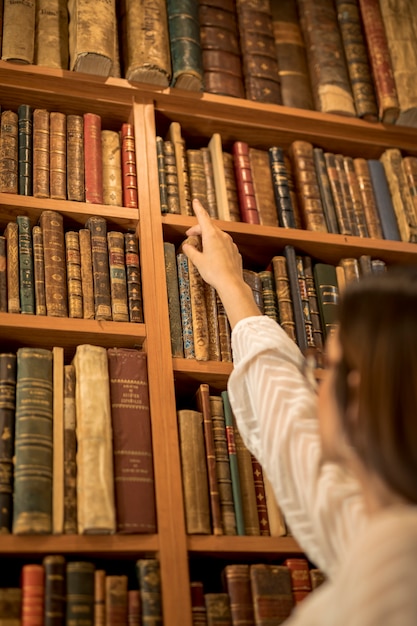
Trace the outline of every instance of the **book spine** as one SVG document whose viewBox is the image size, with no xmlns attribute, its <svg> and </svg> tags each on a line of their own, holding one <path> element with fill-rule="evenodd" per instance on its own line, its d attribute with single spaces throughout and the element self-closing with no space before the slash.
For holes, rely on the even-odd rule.
<svg viewBox="0 0 417 626">
<path fill-rule="evenodd" d="M 98 6 L 92 6 L 88 0 L 69 0 L 68 4 L 69 20 L 69 42 L 70 70 L 95 74 L 106 77 L 110 74 L 115 47 L 115 28 L 116 22 L 115 3 L 102 3 Z M 95 28 L 90 28 L 93 23 Z"/>
<path fill-rule="evenodd" d="M 198 4 L 192 0 L 181 0 L 180 2 L 172 0 L 167 0 L 167 8 L 170 42 L 172 66 L 172 76 L 171 85 L 184 89 L 195 91 L 202 91 L 203 70 L 199 27 Z"/>
<path fill-rule="evenodd" d="M 263 478 L 263 474 L 262 467 L 258 460 L 251 454 L 251 459 L 255 492 L 259 526 L 259 534 L 262 536 L 269 536 L 270 532 L 268 516 L 266 504 L 266 499 Z"/>
<path fill-rule="evenodd" d="M 269 564 L 251 564 L 250 569 L 251 587 L 254 607 L 255 623 L 259 626 L 267 626 L 273 619 L 279 624 L 285 622 L 286 618 L 291 614 L 294 604 L 289 569 L 285 566 Z"/>
<path fill-rule="evenodd" d="M 368 237 L 368 231 L 366 223 L 361 193 L 358 182 L 355 170 L 353 158 L 345 156 L 343 157 L 343 164 L 346 175 L 347 182 L 352 202 L 354 219 L 357 229 L 357 234 L 361 237 Z"/>
<path fill-rule="evenodd" d="M 260 224 L 258 210 L 253 182 L 252 172 L 249 157 L 249 145 L 241 141 L 235 141 L 232 147 L 232 151 L 235 175 L 237 184 L 237 189 L 239 200 L 240 213 L 242 221 L 247 223 L 256 224 Z"/>
<path fill-rule="evenodd" d="M 347 221 L 351 234 L 356 236 L 359 234 L 356 219 L 354 212 L 353 201 L 351 196 L 346 173 L 344 166 L 344 158 L 342 154 L 335 154 L 335 161 L 338 179 L 340 182 L 342 204 L 344 208 L 345 215 L 347 216 Z"/>
<path fill-rule="evenodd" d="M 288 277 L 289 289 L 295 328 L 295 335 L 297 344 L 303 354 L 307 354 L 308 345 L 304 313 L 297 268 L 297 263 L 295 249 L 292 245 L 286 245 L 284 248 L 285 263 Z"/>
<path fill-rule="evenodd" d="M 308 230 L 323 232 L 327 232 L 327 226 L 324 214 L 319 185 L 314 164 L 313 147 L 311 143 L 297 140 L 290 145 L 290 157 L 292 162 L 297 193 L 297 197 L 299 201 L 303 225 Z"/>
<path fill-rule="evenodd" d="M 414 210 L 417 216 L 417 157 L 404 156 L 402 160 L 402 167 L 409 192 Z"/>
<path fill-rule="evenodd" d="M 67 70 L 69 59 L 69 43 L 67 1 L 63 0 L 39 0 L 36 4 L 36 19 L 34 63 L 37 65 Z"/>
<path fill-rule="evenodd" d="M 223 152 L 221 135 L 214 132 L 208 144 L 208 148 L 210 152 L 211 161 L 212 165 L 216 199 L 218 219 L 227 221 L 231 221 L 230 210 L 228 200 L 226 183 L 223 159 Z"/>
<path fill-rule="evenodd" d="M 53 461 L 52 472 L 52 533 L 61 535 L 63 533 L 64 511 L 64 347 L 54 346 L 52 350 L 53 374 L 53 392 L 52 396 L 53 406 L 53 426 L 52 457 Z"/>
<path fill-rule="evenodd" d="M 142 615 L 143 623 L 155 626 L 162 626 L 162 609 L 161 586 L 161 578 L 159 561 L 153 557 L 148 559 L 139 559 L 136 564 L 137 574 L 141 597 Z"/>
<path fill-rule="evenodd" d="M 380 158 L 384 168 L 400 233 L 402 241 L 415 243 L 417 240 L 417 219 L 412 202 L 407 182 L 402 165 L 402 156 L 400 150 L 392 148 L 384 151 Z"/>
<path fill-rule="evenodd" d="M 190 359 L 195 359 L 194 339 L 193 330 L 193 324 L 191 306 L 191 300 L 189 279 L 188 258 L 184 253 L 177 253 L 177 261 L 178 283 L 180 307 L 182 330 L 184 357 Z"/>
<path fill-rule="evenodd" d="M 274 146 L 268 149 L 271 171 L 274 194 L 278 217 L 279 225 L 285 228 L 295 228 L 296 225 L 288 181 L 288 176 L 284 158 L 284 152 L 279 146 Z"/>
<path fill-rule="evenodd" d="M 117 321 L 125 322 L 129 321 L 129 316 L 127 294 L 127 289 L 124 242 L 124 234 L 116 231 L 111 231 L 107 233 L 107 239 L 109 255 L 109 266 L 111 294 L 112 320 Z"/>
<path fill-rule="evenodd" d="M 105 570 L 101 569 L 95 569 L 94 574 L 94 626 L 106 626 L 106 574 Z"/>
<path fill-rule="evenodd" d="M 15 62 L 23 64 L 33 64 L 34 60 L 35 28 L 36 14 L 36 2 L 32 0 L 17 3 L 13 0 L 4 0 L 3 17 L 2 60 Z"/>
<path fill-rule="evenodd" d="M 280 324 L 290 338 L 296 343 L 296 336 L 295 325 L 290 287 L 287 269 L 286 257 L 281 255 L 277 255 L 272 258 L 272 266 L 274 275 L 278 306 L 279 312 Z"/>
<path fill-rule="evenodd" d="M 80 228 L 78 232 L 80 253 L 80 261 L 81 279 L 83 302 L 83 319 L 94 319 L 95 314 L 94 297 L 93 268 L 90 230 L 87 228 Z"/>
<path fill-rule="evenodd" d="M 9 587 L 0 589 L 0 614 L 6 616 L 2 619 L 4 626 L 21 626 L 22 622 L 22 589 L 19 587 Z"/>
<path fill-rule="evenodd" d="M 241 495 L 245 534 L 249 536 L 260 536 L 259 520 L 253 471 L 251 453 L 245 445 L 236 424 L 235 420 L 233 415 L 233 422 L 235 446 L 238 464 L 239 479 L 241 488 Z"/>
<path fill-rule="evenodd" d="M 161 213 L 165 214 L 169 212 L 168 199 L 167 178 L 166 173 L 166 167 L 164 151 L 164 141 L 162 137 L 158 136 L 156 138 L 156 153 L 157 157 L 158 179 L 160 201 L 160 205 Z"/>
<path fill-rule="evenodd" d="M 260 224 L 268 226 L 278 226 L 278 215 L 273 186 L 273 180 L 268 151 L 251 148 L 249 150 L 249 160 L 251 168 L 255 196 L 258 209 L 259 219 Z"/>
<path fill-rule="evenodd" d="M 44 109 L 35 109 L 33 112 L 33 193 L 34 197 L 43 198 L 50 198 L 50 112 Z"/>
<path fill-rule="evenodd" d="M 113 626 L 126 626 L 127 620 L 127 612 L 128 608 L 127 603 L 128 579 L 126 575 L 107 575 L 105 582 L 105 596 L 106 618 L 106 624 Z"/>
<path fill-rule="evenodd" d="M 224 571 L 228 593 L 230 600 L 230 607 L 232 620 L 232 624 L 255 624 L 254 619 L 253 604 L 249 569 L 249 565 L 245 564 L 230 564 L 225 567 Z"/>
<path fill-rule="evenodd" d="M 66 624 L 77 624 L 80 619 L 80 615 L 82 615 L 82 621 L 84 626 L 94 626 L 94 564 L 87 562 L 75 561 L 73 562 L 68 562 L 66 566 Z"/>
<path fill-rule="evenodd" d="M 67 290 L 66 268 L 65 253 L 65 242 L 62 215 L 54 211 L 46 210 L 41 213 L 40 220 L 40 225 L 43 233 L 44 251 L 45 281 L 45 290 L 47 315 L 57 317 L 68 317 Z"/>
<path fill-rule="evenodd" d="M 43 622 L 44 626 L 59 626 L 64 623 L 65 617 L 65 606 L 66 596 L 65 575 L 66 569 L 65 558 L 59 554 L 52 556 L 48 556 L 43 559 L 43 564 L 45 576 L 44 620 Z"/>
<path fill-rule="evenodd" d="M 33 111 L 30 105 L 23 104 L 18 107 L 18 193 L 21 195 L 31 196 L 33 189 L 32 166 L 33 142 Z"/>
<path fill-rule="evenodd" d="M 101 130 L 102 177 L 102 186 L 103 204 L 114 206 L 123 206 L 122 174 L 121 149 L 120 136 L 118 132 L 109 130 Z"/>
<path fill-rule="evenodd" d="M 188 261 L 191 305 L 193 324 L 193 329 L 195 356 L 198 361 L 205 361 L 209 360 L 209 331 L 207 318 L 206 303 L 204 289 L 204 282 L 196 267 L 189 259 Z"/>
<path fill-rule="evenodd" d="M 188 165 L 191 199 L 197 198 L 205 208 L 207 205 L 207 193 L 206 178 L 204 168 L 203 155 L 200 149 L 189 149 L 185 151 Z"/>
<path fill-rule="evenodd" d="M 138 240 L 135 232 L 129 232 L 124 234 L 125 244 L 125 259 L 126 271 L 127 293 L 129 316 L 129 321 L 137 323 L 143 323 L 144 319 L 141 281 L 141 277 L 139 251 Z"/>
<path fill-rule="evenodd" d="M 337 307 L 339 299 L 339 292 L 335 267 L 331 264 L 319 263 L 314 264 L 314 279 L 318 301 L 324 340 L 337 329 Z"/>
<path fill-rule="evenodd" d="M 368 163 L 366 159 L 362 158 L 355 158 L 353 161 L 356 174 L 361 195 L 365 219 L 366 224 L 369 235 L 372 238 L 382 239 L 383 237 L 382 229 L 372 185 Z"/>
<path fill-rule="evenodd" d="M 0 312 L 7 312 L 7 306 L 8 308 L 7 299 L 8 301 L 7 294 L 7 243 L 5 235 L 1 235 L 0 238 Z"/>
<path fill-rule="evenodd" d="M 261 281 L 263 297 L 264 309 L 264 314 L 273 319 L 274 321 L 279 322 L 278 306 L 277 301 L 274 279 L 272 270 L 264 270 L 258 273 L 259 277 Z"/>
<path fill-rule="evenodd" d="M 95 319 L 100 320 L 112 320 L 110 280 L 109 261 L 107 238 L 107 223 L 105 219 L 99 216 L 90 216 L 86 222 L 86 228 L 90 229 L 92 262 L 93 272 L 93 284 L 95 315 Z"/>
<path fill-rule="evenodd" d="M 67 194 L 68 200 L 82 202 L 84 202 L 85 198 L 84 165 L 84 124 L 83 117 L 80 115 L 67 114 Z"/>
<path fill-rule="evenodd" d="M 180 213 L 184 215 L 193 215 L 191 204 L 191 198 L 188 167 L 186 156 L 186 151 L 185 142 L 181 133 L 181 125 L 177 122 L 171 122 L 168 133 L 168 140 L 172 142 L 175 159 L 177 178 Z"/>
<path fill-rule="evenodd" d="M 18 194 L 18 115 L 12 111 L 2 111 L 1 116 L 0 143 L 0 192 Z"/>
<path fill-rule="evenodd" d="M 385 239 L 400 241 L 401 237 L 396 216 L 394 207 L 389 189 L 384 167 L 381 161 L 377 160 L 369 159 L 368 164 L 372 185 L 383 234 Z"/>
<path fill-rule="evenodd" d="M 41 227 L 39 225 L 35 225 L 32 230 L 33 256 L 34 279 L 35 299 L 35 305 L 36 315 L 47 315 L 46 306 L 45 281 L 44 247 L 43 242 L 43 235 Z"/>
<path fill-rule="evenodd" d="M 81 275 L 81 263 L 80 254 L 79 233 L 76 231 L 66 231 L 65 236 L 66 260 L 67 276 L 68 306 L 69 318 L 83 318 L 83 297 Z"/>
<path fill-rule="evenodd" d="M 20 278 L 19 276 L 20 294 L 20 306 L 22 314 L 35 314 L 34 274 L 33 265 L 33 252 L 30 220 L 28 216 L 18 215 L 16 219 L 18 226 L 19 266 Z"/>
<path fill-rule="evenodd" d="M 206 608 L 207 622 L 208 626 L 219 626 L 222 624 L 232 624 L 229 594 L 222 592 L 211 592 L 204 594 L 205 604 Z"/>
<path fill-rule="evenodd" d="M 214 287 L 203 281 L 207 320 L 208 334 L 208 356 L 210 361 L 220 361 L 221 359 L 220 337 L 219 333 L 216 291 Z"/>
<path fill-rule="evenodd" d="M 213 167 L 210 150 L 206 147 L 202 147 L 201 150 L 203 157 L 204 168 L 206 180 L 207 204 L 206 209 L 212 218 L 217 219 L 218 215 L 216 195 L 214 177 Z"/>
<path fill-rule="evenodd" d="M 241 221 L 241 216 L 239 206 L 238 194 L 234 171 L 233 158 L 231 154 L 227 152 L 223 152 L 223 163 L 227 197 L 230 216 L 230 220 L 237 222 Z"/>
<path fill-rule="evenodd" d="M 235 437 L 236 433 L 233 421 L 233 416 L 227 392 L 223 391 L 221 394 L 223 405 L 227 445 L 230 467 L 230 473 L 232 485 L 233 502 L 236 520 L 236 527 L 237 535 L 245 535 L 246 531 L 243 504 L 242 493 L 239 471 L 239 465 Z"/>
<path fill-rule="evenodd" d="M 13 465 L 16 398 L 16 355 L 8 353 L 0 353 L 0 432 L 1 436 L 0 443 L 0 534 L 10 533 L 12 529 L 13 484 Z"/>
<path fill-rule="evenodd" d="M 85 113 L 83 117 L 84 123 L 84 130 L 83 137 L 84 141 L 85 185 L 85 201 L 88 203 L 99 204 L 103 204 L 103 169 L 102 158 L 101 135 L 101 116 L 91 113 Z"/>
<path fill-rule="evenodd" d="M 340 233 L 339 228 L 331 186 L 324 155 L 324 151 L 320 148 L 315 147 L 313 150 L 313 157 L 321 199 L 328 232 L 331 233 Z"/>
<path fill-rule="evenodd" d="M 122 176 L 123 206 L 129 208 L 138 208 L 138 189 L 135 144 L 134 128 L 132 124 L 127 123 L 123 123 L 121 129 L 121 154 Z"/>
<path fill-rule="evenodd" d="M 204 587 L 202 581 L 191 581 L 190 584 L 191 600 L 192 622 L 193 626 L 207 626 L 207 617 L 205 605 L 204 594 Z"/>
<path fill-rule="evenodd" d="M 64 457 L 63 461 L 64 465 L 64 509 L 63 532 L 66 534 L 77 534 L 77 504 L 76 481 L 77 472 L 76 457 L 77 442 L 76 441 L 76 417 L 75 394 L 75 369 L 73 364 L 64 365 Z"/>
<path fill-rule="evenodd" d="M 324 349 L 323 332 L 322 328 L 318 301 L 311 257 L 305 254 L 302 259 L 305 281 L 310 312 L 314 343 L 316 350 L 316 359 L 318 356 L 318 365 L 322 365 L 322 354 Z"/>
<path fill-rule="evenodd" d="M 50 197 L 56 199 L 63 200 L 67 200 L 67 163 L 66 130 L 66 115 L 58 112 L 50 112 Z"/>
<path fill-rule="evenodd" d="M 7 287 L 8 309 L 8 313 L 20 313 L 20 290 L 19 283 L 20 279 L 19 264 L 18 231 L 18 226 L 16 222 L 9 222 L 6 227 L 5 231 L 6 243 L 7 265 L 6 269 L 7 275 Z"/>
<path fill-rule="evenodd" d="M 176 214 L 181 214 L 181 208 L 179 194 L 178 172 L 177 168 L 174 145 L 172 141 L 168 140 L 163 142 L 163 149 L 165 164 L 165 174 L 167 189 L 167 202 L 168 208 L 166 212 Z"/>
<path fill-rule="evenodd" d="M 141 608 L 140 591 L 136 589 L 134 590 L 128 590 L 128 605 L 127 626 L 137 626 L 140 622 L 142 613 Z"/>
<path fill-rule="evenodd" d="M 303 257 L 299 255 L 296 255 L 295 260 L 298 285 L 301 301 L 301 305 L 305 330 L 307 348 L 306 349 L 306 353 L 316 352 L 316 347 L 314 338 L 313 325 L 311 314 L 310 302 L 308 294 L 306 275 L 304 269 Z"/>
<path fill-rule="evenodd" d="M 332 195 L 340 234 L 351 235 L 352 233 L 349 217 L 346 206 L 345 206 L 341 180 L 339 175 L 339 171 L 337 167 L 336 155 L 327 152 L 323 154 L 326 165 L 328 178 L 329 178 Z"/>
<path fill-rule="evenodd" d="M 35 564 L 26 564 L 22 566 L 21 575 L 21 622 L 22 626 L 29 626 L 33 624 L 39 625 L 44 623 L 45 580 L 45 573 L 43 565 Z"/>
<path fill-rule="evenodd" d="M 221 361 L 226 362 L 232 362 L 231 335 L 231 331 L 229 322 L 223 305 L 218 295 L 216 297 L 217 305 L 218 319 L 219 335 L 220 345 Z"/>
<path fill-rule="evenodd" d="M 182 328 L 179 290 L 178 277 L 175 248 L 174 244 L 168 242 L 164 242 L 164 257 L 166 277 L 167 287 L 168 303 L 172 356 L 182 358 L 184 357 L 183 337 Z"/>
</svg>

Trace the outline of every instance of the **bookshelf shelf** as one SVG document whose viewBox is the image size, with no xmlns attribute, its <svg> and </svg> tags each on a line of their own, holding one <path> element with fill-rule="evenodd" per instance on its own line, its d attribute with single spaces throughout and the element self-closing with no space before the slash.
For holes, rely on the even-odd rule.
<svg viewBox="0 0 417 626">
<path fill-rule="evenodd" d="M 303 552 L 293 537 L 253 537 L 247 536 L 241 537 L 231 536 L 189 536 L 187 542 L 188 549 L 191 554 L 208 555 L 218 555 L 222 557 L 230 557 L 243 555 L 256 555 L 257 557 L 287 555 L 301 555 Z"/>
</svg>

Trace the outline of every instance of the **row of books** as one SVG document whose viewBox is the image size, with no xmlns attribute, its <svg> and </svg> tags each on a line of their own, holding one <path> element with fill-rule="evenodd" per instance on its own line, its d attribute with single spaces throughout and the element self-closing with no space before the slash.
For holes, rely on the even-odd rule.
<svg viewBox="0 0 417 626">
<path fill-rule="evenodd" d="M 0 421 L 3 435 L 0 444 L 0 532 L 18 534 L 61 534 L 156 533 L 156 522 L 153 465 L 146 352 L 131 348 L 110 348 L 84 344 L 76 347 L 72 362 L 65 364 L 64 348 L 56 346 L 52 350 L 32 347 L 19 348 L 16 353 L 0 353 Z"/>
<path fill-rule="evenodd" d="M 297 558 L 287 558 L 282 564 L 260 563 L 251 564 L 235 563 L 226 565 L 220 574 L 218 585 L 221 591 L 206 590 L 207 586 L 201 581 L 191 581 L 191 589 L 193 624 L 212 625 L 220 623 L 226 626 L 238 626 L 242 624 L 257 626 L 265 626 L 269 624 L 281 624 L 292 612 L 294 607 L 323 583 L 325 579 L 321 570 L 309 566 L 307 559 Z"/>
<path fill-rule="evenodd" d="M 150 621 L 156 625 L 162 624 L 162 597 L 159 562 L 156 558 L 138 559 L 135 564 L 136 576 L 136 585 L 132 589 L 126 574 L 112 574 L 88 561 L 67 561 L 62 555 L 48 555 L 39 563 L 28 563 L 21 567 L 20 586 L 0 588 L 0 623 L 9 626 L 19 626 L 23 624 L 52 624 L 59 626 L 82 623 L 88 626 L 99 624 L 141 625 Z"/>
<path fill-rule="evenodd" d="M 112 2 L 102 3 L 98 11 L 88 0 L 74 0 L 61 6 L 49 0 L 38 3 L 20 3 L 4 0 L 2 60 L 29 63 L 108 76 L 123 76 L 129 80 L 207 92 L 271 103 L 394 123 L 416 125 L 417 90 L 414 71 L 417 59 L 416 18 L 413 3 L 388 0 L 264 0 L 255 2 L 246 0 L 211 0 L 189 1 L 158 0 L 148 7 Z M 27 36 L 22 43 L 17 24 L 23 25 Z"/>
<path fill-rule="evenodd" d="M 127 322 L 143 323 L 143 310 L 138 240 L 135 232 L 108 231 L 106 218 L 91 215 L 87 220 L 84 228 L 64 230 L 64 217 L 56 211 L 46 210 L 41 213 L 38 224 L 32 226 L 30 218 L 25 215 L 18 215 L 15 222 L 9 222 L 0 238 L 0 256 L 2 260 L 0 272 L 0 311 L 4 312 Z"/>
<path fill-rule="evenodd" d="M 198 198 L 213 218 L 289 228 L 301 228 L 316 231 L 411 242 L 417 242 L 417 156 L 403 156 L 397 148 L 386 149 L 379 159 L 354 158 L 329 152 L 306 141 L 295 140 L 286 151 L 279 146 L 272 146 L 267 150 L 254 148 L 242 141 L 234 141 L 229 152 L 223 147 L 221 135 L 214 132 L 206 147 L 187 149 L 179 122 L 172 122 L 165 139 L 156 137 L 161 212 L 192 215 L 192 198 Z"/>
<path fill-rule="evenodd" d="M 1 114 L 0 143 L 0 192 L 45 198 L 137 208 L 138 204 L 135 141 L 133 124 L 123 123 L 120 131 L 103 129 L 100 115 L 88 112 L 82 115 L 53 112 L 23 104 L 16 111 L 4 110 Z"/>
</svg>

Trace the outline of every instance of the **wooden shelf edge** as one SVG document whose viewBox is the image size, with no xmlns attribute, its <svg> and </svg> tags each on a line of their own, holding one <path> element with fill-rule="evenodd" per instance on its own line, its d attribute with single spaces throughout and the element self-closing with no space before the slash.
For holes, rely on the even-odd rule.
<svg viewBox="0 0 417 626">
<path fill-rule="evenodd" d="M 203 555 L 211 555 L 222 556 L 242 554 L 270 555 L 291 554 L 305 554 L 293 537 L 263 537 L 244 536 L 240 537 L 234 536 L 211 536 L 188 536 L 187 543 L 189 553 Z"/>
<path fill-rule="evenodd" d="M 178 373 L 202 375 L 209 375 L 214 374 L 217 376 L 229 376 L 234 366 L 230 362 L 202 361 L 198 361 L 195 359 L 191 359 L 173 358 L 173 367 L 174 373 Z"/>
</svg>

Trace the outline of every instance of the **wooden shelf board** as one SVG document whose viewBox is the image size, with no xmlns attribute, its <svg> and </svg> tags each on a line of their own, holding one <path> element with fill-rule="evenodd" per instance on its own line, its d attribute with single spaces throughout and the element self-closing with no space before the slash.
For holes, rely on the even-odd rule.
<svg viewBox="0 0 417 626">
<path fill-rule="evenodd" d="M 196 536 L 188 536 L 187 543 L 189 553 L 204 555 L 214 555 L 222 557 L 244 554 L 255 554 L 260 557 L 263 555 L 298 554 L 304 554 L 302 550 L 293 537 L 272 537 L 234 536 L 215 536 L 211 535 L 203 536 Z"/>
</svg>

